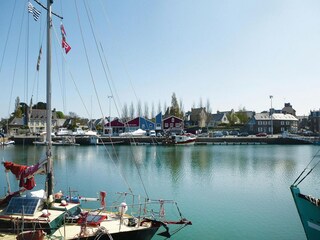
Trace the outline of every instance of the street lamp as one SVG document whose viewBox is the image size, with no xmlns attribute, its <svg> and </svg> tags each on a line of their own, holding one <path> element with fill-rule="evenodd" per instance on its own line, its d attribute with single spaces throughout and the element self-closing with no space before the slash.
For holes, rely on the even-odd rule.
<svg viewBox="0 0 320 240">
<path fill-rule="evenodd" d="M 268 96 L 270 97 L 271 105 L 270 111 L 271 121 L 271 127 L 270 132 L 271 130 L 271 135 L 273 138 L 273 123 L 272 108 L 272 102 L 273 96 L 272 95 Z"/>
<path fill-rule="evenodd" d="M 108 96 L 109 102 L 109 136 L 111 136 L 111 99 L 113 98 L 112 94 L 111 96 Z"/>
</svg>

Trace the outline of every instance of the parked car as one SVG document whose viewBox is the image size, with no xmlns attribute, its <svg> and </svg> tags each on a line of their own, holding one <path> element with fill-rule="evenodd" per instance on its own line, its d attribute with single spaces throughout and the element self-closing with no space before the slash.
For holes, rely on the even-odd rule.
<svg viewBox="0 0 320 240">
<path fill-rule="evenodd" d="M 238 136 L 244 137 L 249 136 L 248 132 L 240 132 Z"/>
<path fill-rule="evenodd" d="M 224 136 L 222 132 L 220 131 L 216 131 L 214 132 L 213 133 L 213 137 L 223 137 Z"/>
<path fill-rule="evenodd" d="M 267 135 L 267 133 L 261 132 L 262 133 L 258 133 L 257 132 L 256 137 L 266 137 Z"/>
<path fill-rule="evenodd" d="M 149 135 L 151 137 L 156 137 L 156 133 L 155 130 L 150 130 Z"/>
<path fill-rule="evenodd" d="M 234 136 L 238 136 L 239 134 L 240 133 L 236 130 L 233 130 L 229 132 L 229 135 Z"/>
<path fill-rule="evenodd" d="M 222 134 L 225 136 L 228 136 L 229 134 L 229 132 L 225 130 L 223 132 L 222 130 Z"/>
</svg>

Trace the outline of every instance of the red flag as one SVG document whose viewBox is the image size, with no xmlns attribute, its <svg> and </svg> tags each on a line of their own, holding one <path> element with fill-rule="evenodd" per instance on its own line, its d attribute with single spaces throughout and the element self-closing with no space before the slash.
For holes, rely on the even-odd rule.
<svg viewBox="0 0 320 240">
<path fill-rule="evenodd" d="M 62 36 L 65 36 L 66 34 L 63 24 L 61 23 L 60 27 Z"/>
<path fill-rule="evenodd" d="M 71 50 L 70 44 L 69 46 L 68 43 L 64 40 L 66 39 L 62 39 L 62 46 L 65 50 L 66 54 Z"/>
</svg>

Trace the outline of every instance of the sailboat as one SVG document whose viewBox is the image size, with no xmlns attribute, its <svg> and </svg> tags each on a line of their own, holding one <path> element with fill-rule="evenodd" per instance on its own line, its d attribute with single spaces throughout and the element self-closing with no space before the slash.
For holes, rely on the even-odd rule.
<svg viewBox="0 0 320 240">
<path fill-rule="evenodd" d="M 320 161 L 316 162 L 308 171 L 308 166 L 310 166 L 314 159 L 318 156 L 319 150 L 312 159 L 307 166 L 298 177 L 290 187 L 291 192 L 302 224 L 305 232 L 305 234 L 308 240 L 316 240 L 320 239 L 320 199 L 312 196 L 308 194 L 303 194 L 298 186 L 301 182 L 305 180 L 306 178 L 314 169 L 319 163 Z"/>
<path fill-rule="evenodd" d="M 100 192 L 99 198 L 86 198 L 64 194 L 60 192 L 54 193 L 54 180 L 52 144 L 51 134 L 52 130 L 51 121 L 52 117 L 51 96 L 51 29 L 52 13 L 51 8 L 54 0 L 47 0 L 47 4 L 46 8 L 47 14 L 47 75 L 46 73 L 47 83 L 46 136 L 47 141 L 46 150 L 46 158 L 31 166 L 20 165 L 13 162 L 7 161 L 2 162 L 4 168 L 7 173 L 11 172 L 19 181 L 20 190 L 12 191 L 8 182 L 8 193 L 4 198 L 0 199 L 0 239 L 95 239 L 132 240 L 151 240 L 160 228 L 164 228 L 164 232 L 158 234 L 168 239 L 172 234 L 169 227 L 172 224 L 180 226 L 176 232 L 184 227 L 192 224 L 190 221 L 183 217 L 176 202 L 172 200 L 153 200 L 148 197 L 144 199 L 138 196 L 125 192 L 119 192 L 119 202 L 113 203 L 112 206 L 107 206 L 105 202 L 106 192 Z M 167 219 L 165 207 L 168 204 L 175 205 L 181 219 L 173 221 Z M 35 185 L 35 174 L 45 174 L 45 190 L 32 191 Z M 100 207 L 92 210 L 83 210 L 81 207 L 81 201 L 96 201 L 100 202 Z M 135 214 L 128 214 L 130 208 L 130 212 Z"/>
</svg>

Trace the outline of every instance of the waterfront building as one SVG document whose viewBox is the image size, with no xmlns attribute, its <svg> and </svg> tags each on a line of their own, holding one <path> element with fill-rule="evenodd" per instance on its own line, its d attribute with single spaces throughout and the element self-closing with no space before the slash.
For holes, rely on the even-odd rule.
<svg viewBox="0 0 320 240">
<path fill-rule="evenodd" d="M 293 106 L 289 103 L 285 103 L 283 110 L 282 108 L 282 113 L 287 114 L 292 114 L 290 115 L 296 116 L 296 110 L 291 107 Z"/>
<path fill-rule="evenodd" d="M 135 131 L 139 129 L 145 130 L 147 131 L 151 130 L 155 130 L 155 123 L 143 117 L 138 117 L 136 118 L 131 120 L 125 123 L 125 132 L 130 132 Z"/>
<path fill-rule="evenodd" d="M 155 118 L 155 130 L 158 131 L 162 131 L 162 112 L 161 112 L 157 114 Z"/>
<path fill-rule="evenodd" d="M 264 112 L 262 113 L 257 113 L 249 120 L 247 128 L 249 132 L 249 133 L 254 134 L 260 133 L 275 134 L 286 132 L 297 133 L 298 129 L 298 119 L 294 116 L 290 114 L 276 113 L 272 113 L 271 116 L 268 112 Z"/>
<path fill-rule="evenodd" d="M 316 111 L 310 111 L 309 119 L 310 123 L 310 130 L 315 133 L 320 133 L 320 110 Z"/>
<path fill-rule="evenodd" d="M 223 124 L 229 124 L 229 121 L 227 117 L 227 112 L 220 112 L 218 110 L 216 114 L 211 114 L 211 119 L 209 123 L 209 126 L 215 127 L 220 125 Z"/>
<path fill-rule="evenodd" d="M 202 107 L 198 108 L 192 108 L 191 110 L 190 119 L 191 125 L 196 126 L 198 126 L 200 128 L 206 127 L 207 120 L 208 116 L 207 115 L 206 109 L 205 107 Z"/>
<path fill-rule="evenodd" d="M 166 132 L 179 132 L 183 131 L 184 128 L 183 119 L 179 118 L 175 116 L 170 116 L 164 119 L 163 120 L 163 130 Z"/>
<path fill-rule="evenodd" d="M 121 122 L 118 118 L 116 118 L 110 122 L 105 123 L 104 126 L 103 135 L 113 136 L 117 136 L 125 131 L 125 124 Z"/>
<path fill-rule="evenodd" d="M 14 118 L 9 124 L 9 132 L 11 135 L 15 135 L 22 131 L 21 129 L 26 129 L 25 132 L 27 132 L 31 134 L 39 134 L 45 132 L 46 132 L 46 109 L 31 109 L 33 110 L 28 110 L 28 114 L 25 116 L 21 118 Z M 54 128 L 58 129 L 60 127 L 64 125 L 65 119 L 58 119 L 56 113 L 56 111 L 52 111 L 52 126 L 53 130 Z"/>
</svg>

